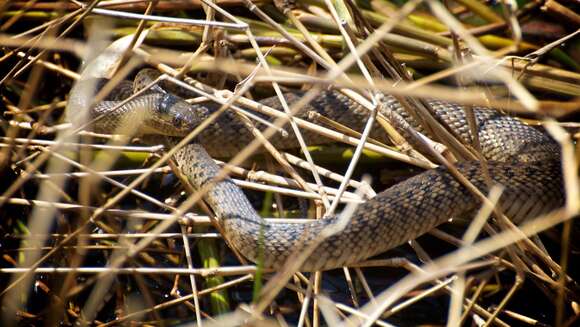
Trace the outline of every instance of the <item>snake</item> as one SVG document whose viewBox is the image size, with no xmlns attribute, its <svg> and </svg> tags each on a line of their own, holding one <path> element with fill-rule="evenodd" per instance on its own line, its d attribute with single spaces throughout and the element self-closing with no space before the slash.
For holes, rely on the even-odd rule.
<svg viewBox="0 0 580 327">
<path fill-rule="evenodd" d="M 215 180 L 221 170 L 212 158 L 233 156 L 255 138 L 233 111 L 226 110 L 192 142 L 175 153 L 173 159 L 177 167 L 195 189 L 207 188 L 203 198 L 218 218 L 227 243 L 249 260 L 260 263 L 266 268 L 279 269 L 307 244 L 316 245 L 301 265 L 300 271 L 326 270 L 355 264 L 399 246 L 424 234 L 452 218 L 472 213 L 481 207 L 481 201 L 452 175 L 445 165 L 426 170 L 381 192 L 357 206 L 343 228 L 321 240 L 322 231 L 338 223 L 339 216 L 311 220 L 306 223 L 277 222 L 261 218 L 241 189 L 229 178 Z M 484 194 L 490 190 L 491 184 L 499 184 L 504 188 L 498 204 L 504 214 L 518 223 L 563 206 L 564 196 L 559 144 L 545 133 L 495 109 L 483 107 L 473 107 L 480 152 L 485 161 L 463 161 L 455 164 L 456 169 Z M 159 72 L 144 68 L 132 82 L 123 82 L 104 100 L 92 105 L 93 98 L 78 90 L 88 85 L 97 91 L 104 83 L 102 79 L 80 81 L 72 89 L 68 99 L 67 118 L 74 124 L 95 119 L 91 126 L 95 132 L 120 133 L 127 128 L 138 134 L 152 134 L 169 138 L 185 136 L 218 109 L 219 105 L 211 102 L 189 103 L 177 94 L 157 85 L 145 92 L 125 100 Z M 371 112 L 337 90 L 328 89 L 323 91 L 295 116 L 307 119 L 309 112 L 316 112 L 354 130 L 362 130 Z M 434 116 L 447 126 L 465 145 L 474 142 L 464 107 L 458 104 L 433 99 L 426 101 L 433 111 Z M 397 114 L 418 131 L 432 137 L 405 109 L 395 97 L 386 94 L 377 109 L 387 117 Z M 277 133 L 269 141 L 279 149 L 297 148 L 296 136 Z M 302 136 L 308 145 L 333 142 L 311 131 L 304 131 Z M 283 94 L 290 107 L 305 94 L 301 90 L 292 90 Z M 260 100 L 259 104 L 283 111 L 277 96 Z M 386 138 L 381 128 L 374 128 L 370 135 L 380 140 Z"/>
</svg>

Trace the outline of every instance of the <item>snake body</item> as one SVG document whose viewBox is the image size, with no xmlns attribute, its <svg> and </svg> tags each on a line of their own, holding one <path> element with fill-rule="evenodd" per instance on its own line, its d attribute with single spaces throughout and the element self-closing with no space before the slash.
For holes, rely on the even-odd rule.
<svg viewBox="0 0 580 327">
<path fill-rule="evenodd" d="M 386 190 L 357 207 L 346 227 L 339 232 L 323 240 L 301 266 L 301 270 L 310 271 L 331 269 L 355 263 L 400 245 L 425 233 L 453 217 L 473 211 L 480 207 L 479 201 L 442 166 L 424 172 Z M 517 221 L 536 216 L 562 206 L 564 197 L 558 145 L 548 136 L 516 119 L 487 108 L 474 108 L 482 154 L 488 162 L 486 167 L 493 182 L 503 185 L 505 189 L 499 203 L 504 213 Z M 317 239 L 323 229 L 337 222 L 336 216 L 303 224 L 285 223 L 266 223 L 256 212 L 241 190 L 229 178 L 212 184 L 203 198 L 219 218 L 229 243 L 251 261 L 262 260 L 265 267 L 276 268 L 285 263 L 299 246 Z M 116 110 L 111 110 L 131 91 L 125 91 L 129 86 L 117 89 L 115 97 L 89 108 L 88 116 L 94 117 L 106 114 L 93 126 L 97 131 L 113 133 L 123 125 L 118 122 L 142 120 L 141 124 L 131 128 L 142 128 L 141 132 L 176 136 L 186 134 L 210 115 L 218 107 L 211 104 L 190 105 L 171 93 L 156 91 L 134 98 Z M 210 156 L 229 156 L 234 154 L 254 138 L 232 113 L 226 111 L 191 144 L 178 151 L 173 157 L 179 168 L 195 188 L 204 187 L 217 176 L 219 168 Z M 370 112 L 339 92 L 324 91 L 301 112 L 314 111 L 356 130 L 362 130 Z M 466 143 L 472 142 L 464 111 L 460 105 L 438 101 L 429 101 L 435 115 L 444 122 Z M 463 162 L 456 165 L 459 172 L 484 193 L 489 189 L 479 162 Z M 383 113 L 396 112 L 421 131 L 420 126 L 408 116 L 398 101 L 392 97 L 385 97 Z M 294 137 L 274 136 L 270 141 L 279 148 L 297 147 Z M 69 101 L 69 107 L 87 107 L 88 100 L 73 89 Z M 329 142 L 315 133 L 305 132 L 303 136 L 308 145 Z M 281 109 L 277 98 L 267 98 L 259 102 L 274 108 Z M 303 95 L 296 91 L 284 94 L 290 105 Z M 372 136 L 381 139 L 381 132 L 375 131 Z M 69 119 L 74 120 L 74 115 L 68 112 Z"/>
</svg>

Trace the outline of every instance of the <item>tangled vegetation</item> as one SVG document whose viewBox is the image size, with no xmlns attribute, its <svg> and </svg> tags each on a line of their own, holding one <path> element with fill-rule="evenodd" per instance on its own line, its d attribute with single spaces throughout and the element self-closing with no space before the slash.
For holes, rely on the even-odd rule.
<svg viewBox="0 0 580 327">
<path fill-rule="evenodd" d="M 580 89 L 580 6 L 573 0 L 519 1 L 355 0 L 261 1 L 237 0 L 69 0 L 53 1 L 0 1 L 1 97 L 0 194 L 0 317 L 2 325 L 172 325 L 189 322 L 199 325 L 398 325 L 573 326 L 580 323 L 580 305 L 578 224 L 574 219 L 580 211 L 578 176 Z M 86 65 L 117 45 L 110 67 L 101 67 L 112 81 L 93 97 L 97 103 L 123 79 L 132 79 L 142 67 L 155 68 L 169 80 L 198 91 L 192 102 L 216 100 L 229 103 L 223 110 L 234 110 L 229 100 L 236 97 L 248 121 L 256 111 L 268 114 L 250 101 L 278 94 L 279 90 L 298 89 L 314 94 L 328 88 L 341 89 L 359 103 L 370 106 L 367 90 L 420 99 L 434 98 L 472 106 L 490 106 L 545 131 L 561 145 L 566 198 L 564 207 L 517 227 L 483 204 L 475 219 L 459 217 L 424 236 L 356 266 L 308 274 L 299 272 L 299 262 L 274 272 L 248 262 L 229 247 L 211 210 L 199 199 L 204 196 L 180 180 L 166 147 L 135 137 L 101 134 L 71 125 L 64 113 L 70 91 Z M 308 130 L 332 139 L 334 143 L 286 151 L 273 148 L 240 152 L 235 158 L 216 158 L 262 216 L 269 219 L 321 218 L 327 210 L 347 211 L 345 203 L 358 203 L 423 170 L 462 158 L 478 158 L 477 145 L 466 145 L 439 130 L 441 125 L 428 115 L 421 120 L 425 130 L 435 131 L 432 138 L 424 137 L 424 148 L 400 135 L 385 117 L 377 116 L 376 128 L 383 128 L 391 143 L 386 144 L 323 117 L 293 126 L 283 119 L 275 131 Z M 485 194 L 493 204 L 496 194 Z"/>
</svg>

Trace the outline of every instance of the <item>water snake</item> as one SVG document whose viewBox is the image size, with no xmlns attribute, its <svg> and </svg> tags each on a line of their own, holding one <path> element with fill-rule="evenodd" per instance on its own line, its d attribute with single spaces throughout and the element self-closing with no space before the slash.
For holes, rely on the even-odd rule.
<svg viewBox="0 0 580 327">
<path fill-rule="evenodd" d="M 424 172 L 386 190 L 359 206 L 344 229 L 320 243 L 300 268 L 305 271 L 325 270 L 355 263 L 388 250 L 423 234 L 452 217 L 472 211 L 480 206 L 479 201 L 442 166 Z M 564 198 L 558 145 L 543 133 L 493 109 L 479 107 L 474 109 L 482 154 L 488 162 L 487 168 L 493 181 L 503 185 L 505 189 L 499 204 L 507 215 L 516 220 L 533 217 L 561 206 Z M 298 243 L 303 244 L 315 239 L 322 229 L 335 222 L 336 218 L 317 220 L 305 224 L 283 223 L 266 223 L 256 212 L 241 190 L 228 178 L 211 186 L 203 198 L 219 218 L 229 243 L 250 260 L 256 261 L 260 250 L 264 266 L 274 268 L 281 266 L 292 254 Z M 82 121 L 78 116 L 85 113 L 91 118 L 104 115 L 91 127 L 97 131 L 111 133 L 129 123 L 141 132 L 176 136 L 185 135 L 210 115 L 218 106 L 210 104 L 189 104 L 174 94 L 157 89 L 135 98 L 113 111 L 120 101 L 131 93 L 130 86 L 125 85 L 115 90 L 107 100 L 89 108 L 88 112 L 80 113 L 72 108 L 85 108 L 92 100 L 77 91 L 85 81 L 81 81 L 71 92 L 67 112 L 68 119 L 77 124 Z M 178 167 L 196 188 L 203 187 L 217 175 L 219 170 L 210 155 L 231 156 L 254 138 L 244 125 L 230 112 L 226 111 L 191 144 L 179 151 L 174 157 Z M 337 91 L 328 90 L 323 92 L 302 111 L 304 115 L 311 110 L 356 130 L 361 130 L 369 114 L 367 110 Z M 459 105 L 432 100 L 429 103 L 437 117 L 442 120 L 466 143 L 472 142 L 464 111 Z M 484 193 L 488 188 L 479 162 L 460 162 L 456 168 Z M 383 110 L 397 112 L 420 130 L 421 126 L 412 120 L 395 98 L 386 95 Z M 274 145 L 282 149 L 297 146 L 294 138 L 275 135 L 271 140 Z M 308 145 L 329 141 L 312 132 L 305 131 L 304 136 Z M 260 100 L 262 104 L 281 109 L 277 97 Z M 284 95 L 290 104 L 299 99 L 302 93 L 297 90 Z M 381 138 L 381 132 L 377 128 L 372 137 Z"/>
</svg>

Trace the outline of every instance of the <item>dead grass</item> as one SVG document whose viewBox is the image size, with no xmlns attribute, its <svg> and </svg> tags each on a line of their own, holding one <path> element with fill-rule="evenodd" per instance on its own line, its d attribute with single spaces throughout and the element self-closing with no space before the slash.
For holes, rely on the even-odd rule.
<svg viewBox="0 0 580 327">
<path fill-rule="evenodd" d="M 563 50 L 548 52 L 575 35 L 576 30 L 547 45 L 523 42 L 520 25 L 534 9 L 510 10 L 504 2 L 505 17 L 476 1 L 463 1 L 448 8 L 436 1 L 409 1 L 399 8 L 388 2 L 372 0 L 372 10 L 356 6 L 350 1 L 307 1 L 296 8 L 257 6 L 249 1 L 207 1 L 92 1 L 81 7 L 79 2 L 16 2 L 0 7 L 2 57 L 3 135 L 0 140 L 2 257 L 1 273 L 2 325 L 71 324 L 111 325 L 122 324 L 171 325 L 190 320 L 199 325 L 372 325 L 413 324 L 540 325 L 571 326 L 579 321 L 577 247 L 573 241 L 573 222 L 579 210 L 577 131 L 572 126 L 579 110 L 580 75 L 570 68 L 570 58 Z M 291 216 L 287 198 L 309 200 L 311 219 L 341 211 L 346 220 L 354 205 L 377 194 L 368 181 L 354 178 L 367 149 L 379 154 L 386 161 L 428 169 L 441 164 L 456 172 L 457 178 L 482 201 L 482 208 L 461 238 L 437 229 L 431 235 L 447 242 L 446 251 L 432 247 L 443 243 L 425 238 L 412 242 L 406 258 L 370 260 L 342 270 L 304 275 L 298 271 L 301 261 L 309 255 L 308 246 L 280 271 L 270 272 L 248 263 L 224 245 L 216 220 L 200 201 L 206 189 L 184 191 L 169 174 L 168 159 L 213 121 L 207 120 L 173 148 L 131 145 L 128 137 L 99 135 L 72 128 L 63 118 L 64 101 L 78 75 L 76 60 L 95 58 L 111 41 L 109 37 L 120 38 L 119 45 L 124 51 L 92 73 L 112 79 L 94 99 L 98 101 L 141 65 L 153 66 L 165 74 L 158 81 L 171 82 L 198 95 L 197 101 L 214 101 L 222 106 L 212 117 L 233 109 L 256 138 L 222 167 L 221 178 L 232 175 L 239 186 L 270 194 L 260 200 L 264 216 Z M 455 159 L 479 159 L 478 144 L 463 144 L 434 119 L 425 105 L 415 99 L 436 98 L 468 105 L 487 105 L 536 121 L 561 144 L 567 205 L 558 210 L 516 227 L 494 206 L 501 192 L 500 188 L 484 195 L 453 169 Z M 354 131 L 321 118 L 315 123 L 292 116 L 330 85 L 373 112 L 363 131 Z M 402 99 L 436 141 L 376 114 L 382 91 Z M 306 129 L 355 148 L 350 158 L 325 169 L 301 135 Z M 280 131 L 297 134 L 303 159 L 276 149 L 267 140 Z M 252 98 L 261 92 L 278 95 L 285 113 L 263 105 Z M 291 106 L 284 101 L 283 89 L 295 85 L 307 90 L 303 98 Z M 498 37 L 480 37 L 473 32 L 502 25 L 510 31 L 498 47 Z M 368 137 L 379 121 L 394 144 L 389 146 Z M 265 130 L 256 129 L 253 111 L 272 117 Z M 468 27 L 456 17 L 477 16 L 488 23 Z M 327 283 L 344 285 L 342 297 L 332 293 Z M 396 59 L 411 58 L 416 76 Z M 397 273 L 376 285 L 373 276 Z M 188 214 L 197 203 L 207 215 Z M 256 159 L 249 159 L 263 146 L 268 154 Z M 573 11 L 550 13 L 574 20 Z M 453 79 L 459 86 L 436 84 L 443 79 Z M 430 317 L 420 320 L 414 313 L 427 311 Z M 253 53 L 256 62 L 240 59 Z M 247 289 L 255 287 L 254 299 Z"/>
</svg>

